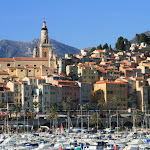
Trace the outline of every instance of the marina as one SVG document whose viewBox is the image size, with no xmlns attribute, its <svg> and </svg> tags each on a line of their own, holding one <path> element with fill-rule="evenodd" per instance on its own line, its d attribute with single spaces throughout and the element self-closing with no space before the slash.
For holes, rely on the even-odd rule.
<svg viewBox="0 0 150 150">
<path fill-rule="evenodd" d="M 0 149 L 9 150 L 32 150 L 30 149 L 37 150 L 112 150 L 110 149 L 119 150 L 143 150 L 150 149 L 150 132 L 145 130 L 146 129 L 137 129 L 134 131 L 129 130 L 121 131 L 117 132 L 117 130 L 111 130 L 108 128 L 103 130 L 99 130 L 96 132 L 93 130 L 88 131 L 85 129 L 77 128 L 72 129 L 68 132 L 67 128 L 65 131 L 61 125 L 59 129 L 58 127 L 54 132 L 46 131 L 48 132 L 30 133 L 20 134 L 22 133 L 14 134 L 1 134 L 0 139 Z"/>
</svg>

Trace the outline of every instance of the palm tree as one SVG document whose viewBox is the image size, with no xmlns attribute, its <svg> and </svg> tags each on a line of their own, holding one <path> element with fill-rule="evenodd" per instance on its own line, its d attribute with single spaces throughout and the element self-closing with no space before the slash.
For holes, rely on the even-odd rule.
<svg viewBox="0 0 150 150">
<path fill-rule="evenodd" d="M 71 97 L 67 97 L 67 99 L 65 101 L 64 99 L 62 103 L 63 105 L 63 109 L 66 110 L 70 110 L 71 108 L 71 99 L 72 101 Z"/>
<path fill-rule="evenodd" d="M 120 106 L 119 102 L 120 104 L 121 100 L 121 99 L 115 95 L 116 96 L 112 97 L 111 102 L 113 105 L 114 103 L 116 107 L 115 108 L 117 113 L 117 110 Z"/>
<path fill-rule="evenodd" d="M 6 108 L 6 103 L 4 103 L 0 102 L 0 108 Z"/>
<path fill-rule="evenodd" d="M 90 107 L 89 104 L 90 103 L 85 103 L 82 108 L 84 110 L 86 110 L 86 113 L 88 111 Z"/>
<path fill-rule="evenodd" d="M 86 113 L 88 117 L 88 132 L 89 130 L 89 110 L 90 108 L 89 103 L 87 103 L 83 105 L 83 110 L 86 110 Z M 88 113 L 87 114 L 87 112 L 88 112 Z"/>
<path fill-rule="evenodd" d="M 50 121 L 52 118 L 53 122 L 53 132 L 54 130 L 54 119 L 56 119 L 57 115 L 57 108 L 53 106 L 50 108 L 50 113 L 49 117 Z"/>
<path fill-rule="evenodd" d="M 15 111 L 17 120 L 17 130 L 16 131 L 18 135 L 18 112 L 20 112 L 21 108 L 22 108 L 20 104 L 16 103 L 13 105 L 13 111 Z"/>
<path fill-rule="evenodd" d="M 105 104 L 105 100 L 106 99 L 102 98 L 98 100 L 97 107 L 101 107 L 99 108 L 100 110 L 100 112 Z"/>
<path fill-rule="evenodd" d="M 129 104 L 128 105 L 129 107 L 133 107 L 133 103 L 134 105 L 136 103 L 136 99 L 135 96 L 131 95 L 130 96 L 127 100 L 127 101 Z"/>
<path fill-rule="evenodd" d="M 35 108 L 38 115 L 38 130 L 39 128 L 39 123 L 40 125 L 39 120 L 39 109 L 37 112 L 37 108 L 41 107 L 40 106 L 40 103 L 36 101 L 34 101 L 33 104 L 33 110 L 35 110 Z"/>
<path fill-rule="evenodd" d="M 90 124 L 92 125 L 96 125 L 97 127 L 97 131 L 100 124 L 100 117 L 97 112 L 94 112 L 90 118 Z"/>
<path fill-rule="evenodd" d="M 142 120 L 143 116 L 140 110 L 136 109 L 134 110 L 133 111 L 132 119 L 133 121 L 133 127 L 135 124 L 135 127 L 137 127 L 139 122 Z"/>
</svg>

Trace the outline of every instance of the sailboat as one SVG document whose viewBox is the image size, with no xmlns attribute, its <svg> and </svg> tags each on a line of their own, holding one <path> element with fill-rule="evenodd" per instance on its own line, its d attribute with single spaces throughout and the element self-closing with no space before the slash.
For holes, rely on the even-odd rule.
<svg viewBox="0 0 150 150">
<path fill-rule="evenodd" d="M 61 124 L 59 130 L 59 131 L 62 135 L 64 133 L 64 129 L 62 123 Z"/>
</svg>

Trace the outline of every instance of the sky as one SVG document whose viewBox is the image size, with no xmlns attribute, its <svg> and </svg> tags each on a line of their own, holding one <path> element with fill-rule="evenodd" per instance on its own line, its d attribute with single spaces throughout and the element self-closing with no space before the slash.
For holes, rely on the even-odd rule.
<svg viewBox="0 0 150 150">
<path fill-rule="evenodd" d="M 5 39 L 11 40 L 18 41 L 28 42 L 36 38 L 40 38 L 40 34 L 43 20 L 45 19 L 49 34 L 49 37 L 63 43 L 80 49 L 97 46 L 100 44 L 104 45 L 106 43 L 111 44 L 113 48 L 119 36 L 121 36 L 130 40 L 134 37 L 136 33 L 141 33 L 150 30 L 150 0 L 86 0 L 4 0 L 0 2 L 0 40 Z"/>
</svg>

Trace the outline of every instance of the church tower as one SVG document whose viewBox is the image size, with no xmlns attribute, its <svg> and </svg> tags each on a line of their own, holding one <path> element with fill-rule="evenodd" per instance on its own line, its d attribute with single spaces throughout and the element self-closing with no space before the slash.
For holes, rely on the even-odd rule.
<svg viewBox="0 0 150 150">
<path fill-rule="evenodd" d="M 48 58 L 48 66 L 49 70 L 48 71 L 52 73 L 57 72 L 57 56 L 55 55 L 50 47 L 49 39 L 48 38 L 48 29 L 47 29 L 45 20 L 44 19 L 43 24 L 41 31 L 41 40 L 39 50 L 40 48 L 40 58 Z"/>
<path fill-rule="evenodd" d="M 38 57 L 38 50 L 37 46 L 35 46 L 33 52 L 33 58 Z"/>
<path fill-rule="evenodd" d="M 49 52 L 53 50 L 50 49 L 50 45 L 48 37 L 48 29 L 47 29 L 45 20 L 44 19 L 43 24 L 41 31 L 41 35 L 40 50 L 40 58 L 49 58 Z"/>
</svg>

